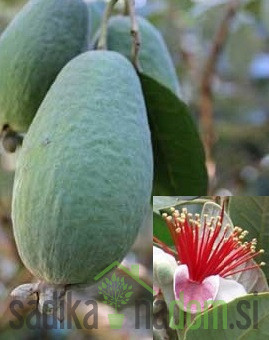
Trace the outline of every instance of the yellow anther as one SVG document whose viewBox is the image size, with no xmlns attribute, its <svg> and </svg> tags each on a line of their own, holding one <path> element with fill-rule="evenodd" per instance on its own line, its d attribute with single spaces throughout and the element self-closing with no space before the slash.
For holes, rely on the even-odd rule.
<svg viewBox="0 0 269 340">
<path fill-rule="evenodd" d="M 177 211 L 176 210 L 173 214 L 174 217 L 176 217 L 180 216 L 179 212 Z"/>
</svg>

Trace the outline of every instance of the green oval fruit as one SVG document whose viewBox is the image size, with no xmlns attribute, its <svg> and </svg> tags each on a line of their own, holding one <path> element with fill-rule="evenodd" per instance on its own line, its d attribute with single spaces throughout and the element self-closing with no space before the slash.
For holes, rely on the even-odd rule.
<svg viewBox="0 0 269 340">
<path fill-rule="evenodd" d="M 90 31 L 89 40 L 90 45 L 92 45 L 95 35 L 99 28 L 100 27 L 106 4 L 106 2 L 102 0 L 93 0 L 87 3 L 89 14 Z"/>
<path fill-rule="evenodd" d="M 158 81 L 172 90 L 175 94 L 180 95 L 180 88 L 175 69 L 166 45 L 159 31 L 143 17 L 137 17 L 141 43 L 139 54 L 139 60 L 142 72 Z M 130 35 L 131 25 L 130 18 L 126 16 L 122 16 L 118 15 L 110 19 L 108 27 L 108 34 L 107 41 L 108 49 L 111 50 L 116 51 L 124 55 L 131 60 L 132 40 L 131 33 Z"/>
<path fill-rule="evenodd" d="M 61 72 L 42 103 L 25 137 L 17 165 L 13 197 L 13 214 L 14 232 L 20 256 L 28 269 L 36 276 L 48 282 L 62 284 L 92 282 L 93 278 L 115 260 L 121 261 L 132 245 L 145 215 L 150 201 L 152 185 L 152 150 L 145 106 L 139 80 L 130 62 L 118 53 L 106 51 L 92 51 L 83 54 L 72 60 Z"/>
<path fill-rule="evenodd" d="M 8 125 L 13 130 L 19 132 L 23 132 L 27 130 L 37 110 L 48 90 L 58 74 L 65 64 L 80 53 L 85 49 L 88 32 L 88 16 L 86 4 L 81 0 L 31 0 L 14 19 L 1 36 L 0 41 L 0 132 L 3 125 Z"/>
</svg>

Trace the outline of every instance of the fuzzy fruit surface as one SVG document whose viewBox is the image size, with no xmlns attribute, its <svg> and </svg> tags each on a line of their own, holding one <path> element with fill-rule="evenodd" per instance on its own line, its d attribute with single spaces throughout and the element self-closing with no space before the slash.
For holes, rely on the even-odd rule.
<svg viewBox="0 0 269 340">
<path fill-rule="evenodd" d="M 12 211 L 15 238 L 19 253 L 26 267 L 36 276 L 48 282 L 62 284 L 92 282 L 93 278 L 115 260 L 122 260 L 135 240 L 150 203 L 153 173 L 152 149 L 146 111 L 139 79 L 131 64 L 126 58 L 115 52 L 103 51 L 91 51 L 80 55 L 65 66 L 50 89 L 35 117 L 24 140 L 16 171 Z"/>
<path fill-rule="evenodd" d="M 139 60 L 142 72 L 158 81 L 162 84 L 166 86 L 176 94 L 179 95 L 180 91 L 179 84 L 174 66 L 168 50 L 163 38 L 158 30 L 148 21 L 142 17 L 137 17 L 141 44 L 139 52 Z M 109 50 L 114 50 L 124 55 L 131 60 L 132 42 L 132 38 L 130 33 L 131 27 L 130 17 L 118 15 L 110 19 L 108 27 L 108 38 L 107 42 Z"/>
<path fill-rule="evenodd" d="M 86 4 L 81 0 L 31 0 L 19 13 L 3 33 L 0 39 L 0 131 L 4 125 L 8 124 L 12 130 L 19 132 L 27 131 L 30 124 L 49 88 L 62 68 L 73 58 L 83 51 L 86 45 L 86 41 L 88 33 L 88 14 Z"/>
</svg>

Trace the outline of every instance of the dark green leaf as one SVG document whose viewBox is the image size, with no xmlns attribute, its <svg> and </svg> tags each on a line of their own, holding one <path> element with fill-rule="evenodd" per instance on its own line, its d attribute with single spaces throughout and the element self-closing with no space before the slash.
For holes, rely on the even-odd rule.
<svg viewBox="0 0 269 340">
<path fill-rule="evenodd" d="M 199 315 L 190 326 L 187 331 L 185 339 L 188 340 L 201 340 L 205 339 L 209 340 L 219 339 L 217 340 L 236 339 L 240 339 L 244 340 L 251 339 L 269 339 L 269 293 L 263 293 L 258 295 L 249 295 L 236 299 L 228 304 L 221 305 Z M 255 321 L 255 329 L 253 327 Z"/>
<path fill-rule="evenodd" d="M 257 245 L 257 249 L 264 248 L 266 252 L 260 256 L 256 261 L 264 261 L 268 264 L 264 267 L 262 267 L 268 280 L 269 278 L 269 269 L 268 265 L 269 261 L 269 254 L 267 250 L 269 242 L 269 196 L 235 196 L 231 198 L 230 205 L 230 215 L 234 225 L 245 229 L 249 232 L 248 239 L 256 238 L 258 242 Z"/>
<path fill-rule="evenodd" d="M 153 213 L 153 233 L 155 237 L 156 237 L 163 242 L 168 245 L 173 245 L 173 243 L 170 235 L 169 230 L 165 222 L 161 216 L 159 214 Z"/>
<path fill-rule="evenodd" d="M 134 292 L 127 292 L 125 295 L 126 298 L 130 297 L 133 293 Z"/>
<path fill-rule="evenodd" d="M 262 1 L 260 0 L 249 0 L 247 4 L 245 8 L 246 8 L 246 10 L 259 17 L 259 16 L 261 9 L 261 5 Z"/>
<path fill-rule="evenodd" d="M 205 195 L 207 192 L 207 173 L 205 165 L 205 159 L 203 147 L 198 134 L 197 129 L 190 114 L 188 107 L 171 91 L 153 79 L 143 74 L 139 74 L 145 98 L 152 138 L 154 153 L 154 161 L 155 171 L 153 195 Z"/>
</svg>

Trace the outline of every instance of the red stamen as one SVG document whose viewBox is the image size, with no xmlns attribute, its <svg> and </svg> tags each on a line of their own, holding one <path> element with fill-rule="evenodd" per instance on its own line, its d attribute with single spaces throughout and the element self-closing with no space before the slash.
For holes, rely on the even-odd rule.
<svg viewBox="0 0 269 340">
<path fill-rule="evenodd" d="M 242 243 L 241 240 L 246 236 L 247 232 L 238 227 L 232 228 L 228 226 L 223 227 L 224 213 L 224 204 L 218 218 L 211 218 L 211 222 L 207 220 L 207 216 L 204 216 L 204 222 L 202 226 L 197 214 L 193 220 L 191 214 L 187 214 L 187 209 L 183 209 L 182 213 L 172 208 L 172 216 L 164 215 L 166 221 L 176 248 L 177 254 L 177 258 L 182 264 L 186 264 L 189 270 L 190 280 L 197 282 L 201 282 L 207 277 L 213 275 L 218 275 L 225 277 L 241 272 L 259 267 L 264 264 L 251 265 L 244 268 L 237 268 L 242 264 L 259 255 L 263 250 L 255 251 L 256 240 Z M 168 253 L 172 254 L 170 248 Z"/>
</svg>

